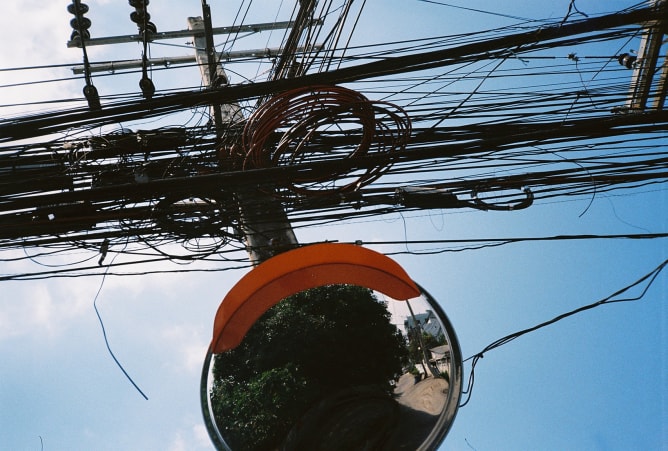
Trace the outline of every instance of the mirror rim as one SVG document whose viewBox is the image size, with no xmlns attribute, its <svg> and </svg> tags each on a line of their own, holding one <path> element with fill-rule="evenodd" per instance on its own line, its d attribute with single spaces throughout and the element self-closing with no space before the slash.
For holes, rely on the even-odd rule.
<svg viewBox="0 0 668 451">
<path fill-rule="evenodd" d="M 217 353 L 236 347 L 259 317 L 272 306 L 289 296 L 307 289 L 325 285 L 342 284 L 359 285 L 382 293 L 397 300 L 410 299 L 420 295 L 420 290 L 402 267 L 396 262 L 383 254 L 359 245 L 340 243 L 319 243 L 297 248 L 277 255 L 263 262 L 241 278 L 230 290 L 220 304 L 215 316 L 212 343 L 212 349 Z"/>
</svg>

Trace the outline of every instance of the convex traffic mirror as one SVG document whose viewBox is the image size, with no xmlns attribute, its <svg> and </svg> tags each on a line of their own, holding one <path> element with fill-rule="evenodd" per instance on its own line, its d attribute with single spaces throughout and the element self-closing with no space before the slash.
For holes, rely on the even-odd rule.
<svg viewBox="0 0 668 451">
<path fill-rule="evenodd" d="M 332 243 L 308 246 L 283 253 L 257 266 L 234 286 L 222 302 L 215 319 L 213 339 L 205 360 L 200 389 L 204 419 L 211 438 L 218 450 L 338 450 L 342 449 L 395 450 L 436 449 L 449 430 L 458 408 L 462 384 L 461 352 L 452 325 L 436 301 L 423 289 L 412 281 L 397 263 L 383 255 L 359 246 Z"/>
</svg>

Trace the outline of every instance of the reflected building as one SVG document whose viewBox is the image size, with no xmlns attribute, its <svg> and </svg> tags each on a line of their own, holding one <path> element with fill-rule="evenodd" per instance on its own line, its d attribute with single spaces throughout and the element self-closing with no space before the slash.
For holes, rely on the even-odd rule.
<svg viewBox="0 0 668 451">
<path fill-rule="evenodd" d="M 432 310 L 428 309 L 423 313 L 418 313 L 407 317 L 404 321 L 404 326 L 407 336 L 410 336 L 411 331 L 417 327 L 418 327 L 425 333 L 435 338 L 443 336 L 443 331 L 439 320 Z"/>
</svg>

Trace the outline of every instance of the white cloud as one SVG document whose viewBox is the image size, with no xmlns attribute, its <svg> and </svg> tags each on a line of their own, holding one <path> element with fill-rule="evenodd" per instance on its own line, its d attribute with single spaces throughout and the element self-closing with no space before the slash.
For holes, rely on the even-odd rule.
<svg viewBox="0 0 668 451">
<path fill-rule="evenodd" d="M 194 329 L 192 324 L 186 325 L 174 325 L 164 328 L 160 336 L 162 346 L 170 350 L 171 355 L 174 357 L 170 364 L 175 366 L 177 370 L 195 373 L 201 371 L 202 363 L 208 346 L 208 342 L 201 328 Z"/>
<path fill-rule="evenodd" d="M 193 435 L 195 439 L 195 443 L 197 446 L 205 449 L 211 447 L 210 439 L 207 430 L 203 424 L 195 424 L 192 429 Z"/>
<path fill-rule="evenodd" d="M 207 432 L 204 426 L 200 424 L 195 424 L 189 430 L 181 430 L 177 431 L 168 448 L 169 451 L 185 451 L 208 450 L 213 449 Z"/>
<path fill-rule="evenodd" d="M 169 448 L 169 451 L 186 451 L 190 449 L 187 444 L 181 433 L 179 432 L 174 439 L 171 444 Z"/>
<path fill-rule="evenodd" d="M 82 318 L 87 321 L 93 319 L 92 302 L 102 279 L 98 277 L 85 277 L 83 278 L 18 281 L 7 281 L 3 283 L 0 298 L 0 342 L 7 339 L 27 336 L 37 334 L 37 337 L 53 339 L 71 329 L 80 327 Z M 34 257 L 30 259 L 2 263 L 0 271 L 13 273 L 34 272 L 40 269 L 40 265 L 60 266 L 70 264 L 73 260 L 80 259 L 82 255 L 67 255 L 54 257 Z M 25 258 L 26 254 L 22 251 L 11 251 L 2 255 L 8 259 Z"/>
<path fill-rule="evenodd" d="M 93 297 L 95 293 L 92 279 L 87 283 L 58 284 L 44 281 L 23 282 L 10 284 L 6 283 L 3 296 L 0 302 L 0 342 L 6 339 L 32 335 L 41 339 L 47 338 L 52 339 L 59 336 L 72 327 L 85 315 L 89 315 Z"/>
<path fill-rule="evenodd" d="M 36 284 L 31 287 L 30 294 L 24 294 L 25 290 L 6 290 L 5 295 L 0 302 L 0 342 L 6 339 L 36 333 L 41 335 L 45 333 L 52 334 L 57 326 L 52 321 L 54 314 L 53 301 L 48 291 L 43 284 Z"/>
<path fill-rule="evenodd" d="M 65 47 L 71 32 L 68 14 L 63 4 L 59 2 L 43 2 L 7 2 L 3 4 L 3 11 L 0 17 L 0 26 L 5 37 L 13 36 L 13 40 L 0 47 L 0 59 L 3 68 L 50 65 L 74 60 L 80 56 Z M 77 82 L 59 82 L 13 86 L 2 88 L 2 105 L 71 97 L 76 94 L 80 96 L 80 90 L 76 89 Z M 0 72 L 0 86 L 11 85 L 72 76 L 67 67 L 58 69 Z M 3 108 L 0 115 L 5 116 L 25 112 L 27 108 Z M 30 3 L 38 3 L 38 6 Z"/>
</svg>

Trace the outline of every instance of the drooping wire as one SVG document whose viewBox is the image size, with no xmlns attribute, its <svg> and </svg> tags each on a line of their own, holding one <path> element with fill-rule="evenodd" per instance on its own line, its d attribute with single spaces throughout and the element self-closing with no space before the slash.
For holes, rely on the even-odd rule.
<svg viewBox="0 0 668 451">
<path fill-rule="evenodd" d="M 608 296 L 596 302 L 575 309 L 532 327 L 508 335 L 486 346 L 483 350 L 464 360 L 464 362 L 471 360 L 471 367 L 467 387 L 462 393 L 466 395 L 465 401 L 460 404 L 460 407 L 467 405 L 471 398 L 475 377 L 475 368 L 479 360 L 483 358 L 485 353 L 504 345 L 524 335 L 555 323 L 569 317 L 587 310 L 593 309 L 602 305 L 620 302 L 630 302 L 639 300 L 643 298 L 661 272 L 668 264 L 668 260 L 665 260 L 654 269 L 634 282 L 620 289 Z M 629 290 L 641 284 L 646 281 L 647 283 L 640 293 L 636 296 L 615 299 Z"/>
<path fill-rule="evenodd" d="M 364 0 L 361 5 L 358 12 L 357 16 L 350 32 L 347 40 L 340 57 L 339 58 L 339 62 L 336 68 L 340 68 L 342 60 L 344 60 L 345 54 L 350 45 L 354 32 L 357 28 L 359 21 L 362 16 L 362 13 L 364 9 L 366 4 L 366 0 Z"/>
<path fill-rule="evenodd" d="M 467 102 L 475 95 L 479 92 L 478 91 L 489 77 L 503 64 L 504 64 L 507 58 L 502 58 L 491 70 L 488 74 L 484 76 L 476 87 L 454 108 L 432 126 L 432 128 L 435 128 L 452 115 Z"/>
<path fill-rule="evenodd" d="M 534 21 L 532 19 L 522 18 L 522 17 L 499 13 L 491 11 L 472 8 L 459 5 L 455 5 L 433 0 L 417 0 L 425 3 L 429 3 L 458 9 L 466 10 L 479 13 L 486 14 L 517 20 L 528 22 Z"/>
<path fill-rule="evenodd" d="M 106 268 L 99 287 L 94 299 L 93 304 L 94 309 L 100 324 L 106 346 L 109 353 L 114 361 L 129 381 L 142 396 L 146 401 L 148 398 L 131 377 L 124 368 L 115 355 L 110 346 L 107 335 L 103 320 L 96 304 L 98 298 L 103 287 L 109 269 L 116 258 L 121 253 L 116 253 L 109 264 Z M 127 247 L 127 241 L 125 245 Z"/>
<path fill-rule="evenodd" d="M 587 14 L 579 10 L 575 4 L 575 0 L 571 0 L 566 14 L 561 23 L 563 24 L 566 23 L 573 13 L 574 12 L 583 16 L 587 18 L 589 17 Z"/>
</svg>

